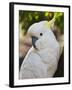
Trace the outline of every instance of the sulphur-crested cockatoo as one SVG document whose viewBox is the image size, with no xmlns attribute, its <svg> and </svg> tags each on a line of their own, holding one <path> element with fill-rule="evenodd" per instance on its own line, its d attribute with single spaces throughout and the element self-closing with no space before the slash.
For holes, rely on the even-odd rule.
<svg viewBox="0 0 72 90">
<path fill-rule="evenodd" d="M 33 45 L 29 50 L 26 56 L 23 61 L 20 71 L 20 79 L 27 79 L 31 78 L 29 79 L 36 78 L 44 78 L 53 77 L 54 74 L 57 68 L 58 62 L 60 55 L 60 48 L 59 44 L 54 35 L 52 31 L 52 29 L 51 31 L 49 27 L 48 29 L 47 23 L 49 22 L 45 21 L 41 21 L 41 22 L 36 23 L 30 26 L 30 27 L 27 34 L 29 34 L 31 36 L 32 40 L 32 45 Z"/>
</svg>

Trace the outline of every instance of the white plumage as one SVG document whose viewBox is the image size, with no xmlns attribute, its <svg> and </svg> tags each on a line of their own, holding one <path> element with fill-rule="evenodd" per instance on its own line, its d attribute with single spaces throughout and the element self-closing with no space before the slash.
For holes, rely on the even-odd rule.
<svg viewBox="0 0 72 90">
<path fill-rule="evenodd" d="M 20 70 L 20 79 L 27 79 L 31 78 L 29 79 L 36 78 L 44 78 L 53 77 L 54 74 L 57 68 L 58 61 L 60 56 L 60 48 L 59 44 L 54 35 L 52 31 L 52 30 L 49 29 L 47 25 L 48 22 L 46 21 L 41 21 L 41 22 L 33 24 L 29 29 L 28 31 L 28 35 L 29 33 L 31 37 L 33 36 L 38 38 L 39 39 L 35 41 L 35 47 L 32 46 L 28 52 L 26 56 L 27 57 L 25 57 Z"/>
</svg>

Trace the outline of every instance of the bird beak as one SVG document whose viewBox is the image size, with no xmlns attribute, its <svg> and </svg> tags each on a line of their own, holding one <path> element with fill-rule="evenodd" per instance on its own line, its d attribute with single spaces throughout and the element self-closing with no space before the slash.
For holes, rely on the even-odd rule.
<svg viewBox="0 0 72 90">
<path fill-rule="evenodd" d="M 36 48 L 35 43 L 38 39 L 38 37 L 34 36 L 32 36 L 32 44 L 34 48 Z"/>
</svg>

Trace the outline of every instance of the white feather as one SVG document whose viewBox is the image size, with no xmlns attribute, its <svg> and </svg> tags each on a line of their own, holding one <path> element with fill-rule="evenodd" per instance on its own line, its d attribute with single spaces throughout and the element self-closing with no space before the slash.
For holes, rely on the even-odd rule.
<svg viewBox="0 0 72 90">
<path fill-rule="evenodd" d="M 45 26 L 45 21 L 44 21 L 37 23 L 33 25 L 29 28 L 29 32 L 27 32 L 38 37 L 39 38 L 36 42 L 36 45 L 37 49 L 36 49 L 33 47 L 31 47 L 26 56 L 22 64 L 20 71 L 20 79 L 26 79 L 31 78 L 29 79 L 36 78 L 44 78 L 53 77 L 54 74 L 57 68 L 57 66 L 60 54 L 60 48 L 59 44 L 56 39 L 52 31 L 48 29 L 49 28 Z M 43 35 L 41 38 L 39 35 L 40 32 L 44 33 L 43 34 Z"/>
</svg>

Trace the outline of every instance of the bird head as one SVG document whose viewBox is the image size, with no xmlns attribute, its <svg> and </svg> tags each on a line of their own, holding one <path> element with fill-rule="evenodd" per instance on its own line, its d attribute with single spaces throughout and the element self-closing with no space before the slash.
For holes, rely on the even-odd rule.
<svg viewBox="0 0 72 90">
<path fill-rule="evenodd" d="M 27 34 L 28 33 L 31 37 L 32 39 L 32 44 L 34 48 L 38 50 L 42 49 L 47 48 L 47 47 L 55 44 L 55 46 L 58 44 L 56 39 L 52 31 L 48 26 L 48 21 L 43 21 L 36 23 L 32 24 L 28 30 Z"/>
</svg>

